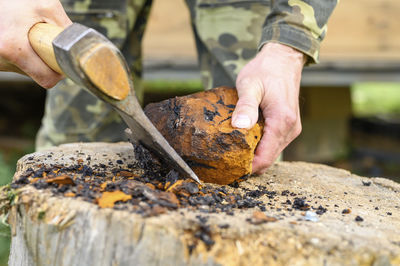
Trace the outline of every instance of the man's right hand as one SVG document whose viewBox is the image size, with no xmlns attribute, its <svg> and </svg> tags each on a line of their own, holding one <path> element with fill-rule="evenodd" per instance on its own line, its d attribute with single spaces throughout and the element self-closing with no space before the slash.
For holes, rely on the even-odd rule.
<svg viewBox="0 0 400 266">
<path fill-rule="evenodd" d="M 306 58 L 302 52 L 283 44 L 271 42 L 265 44 L 255 57 L 240 71 L 236 83 L 239 99 L 232 117 L 232 126 L 240 128 L 252 128 L 258 120 L 259 108 L 262 112 L 264 120 L 264 127 L 263 136 L 258 144 L 253 161 L 253 173 L 262 174 L 271 166 L 285 147 L 301 133 L 301 125 L 299 105 L 299 95 L 301 75 L 304 63 Z"/>
<path fill-rule="evenodd" d="M 40 85 L 45 88 L 52 88 L 63 76 L 55 72 L 46 65 L 35 52 L 30 45 L 28 37 L 29 30 L 36 24 L 40 22 L 44 22 L 59 26 L 64 28 L 68 26 L 72 23 L 66 14 L 59 0 L 26 0 L 8 1 L 0 0 L 0 71 L 11 71 L 25 74 L 29 76 Z"/>
</svg>

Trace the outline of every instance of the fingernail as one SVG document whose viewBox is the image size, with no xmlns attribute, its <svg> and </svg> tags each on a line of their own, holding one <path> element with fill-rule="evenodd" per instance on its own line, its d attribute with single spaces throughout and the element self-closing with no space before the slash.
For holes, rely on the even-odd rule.
<svg viewBox="0 0 400 266">
<path fill-rule="evenodd" d="M 246 115 L 237 115 L 236 118 L 233 123 L 233 126 L 239 128 L 249 128 L 251 124 L 251 122 L 250 118 Z"/>
</svg>

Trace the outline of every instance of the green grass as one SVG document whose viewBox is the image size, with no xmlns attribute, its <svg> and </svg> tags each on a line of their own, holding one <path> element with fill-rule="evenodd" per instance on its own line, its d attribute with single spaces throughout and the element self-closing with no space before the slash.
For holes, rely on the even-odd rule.
<svg viewBox="0 0 400 266">
<path fill-rule="evenodd" d="M 15 170 L 15 167 L 13 167 L 12 162 L 7 162 L 4 158 L 3 152 L 2 154 L 0 151 L 0 186 L 3 185 L 7 184 L 10 182 Z"/>
<path fill-rule="evenodd" d="M 0 265 L 7 265 L 10 243 L 10 228 L 7 226 L 1 223 L 0 226 Z M 15 170 L 15 167 L 13 167 L 12 163 L 5 161 L 4 156 L 1 152 L 0 154 L 0 185 L 4 185 L 10 182 L 12 177 Z"/>
<path fill-rule="evenodd" d="M 352 86 L 351 92 L 352 94 L 353 112 L 355 116 L 370 116 L 379 115 L 400 116 L 400 83 L 389 83 L 369 82 L 367 83 L 357 83 Z"/>
<path fill-rule="evenodd" d="M 151 81 L 144 81 L 145 94 L 146 93 L 168 93 L 185 94 L 189 94 L 197 92 L 202 90 L 203 86 L 200 80 L 177 81 L 157 80 L 153 80 Z"/>
<path fill-rule="evenodd" d="M 27 147 L 22 150 L 15 150 L 6 152 L 4 151 L 0 151 L 0 185 L 4 185 L 10 183 L 15 172 L 17 160 L 25 154 L 33 152 L 33 147 Z M 8 265 L 8 258 L 10 250 L 10 243 L 11 239 L 10 232 L 10 228 L 6 225 L 0 222 L 0 266 Z"/>
</svg>

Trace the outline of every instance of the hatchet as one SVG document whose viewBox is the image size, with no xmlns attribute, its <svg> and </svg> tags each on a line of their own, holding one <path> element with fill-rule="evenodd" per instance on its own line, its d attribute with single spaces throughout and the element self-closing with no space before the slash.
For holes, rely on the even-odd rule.
<svg viewBox="0 0 400 266">
<path fill-rule="evenodd" d="M 112 106 L 120 115 L 132 132 L 131 136 L 138 142 L 153 152 L 183 175 L 200 183 L 198 177 L 180 156 L 176 152 L 154 126 L 144 113 L 136 97 L 130 72 L 124 57 L 117 47 L 102 34 L 91 28 L 75 23 L 65 29 L 45 23 L 38 23 L 29 31 L 29 40 L 33 48 L 45 63 L 55 71 L 66 76 L 99 98 Z"/>
</svg>

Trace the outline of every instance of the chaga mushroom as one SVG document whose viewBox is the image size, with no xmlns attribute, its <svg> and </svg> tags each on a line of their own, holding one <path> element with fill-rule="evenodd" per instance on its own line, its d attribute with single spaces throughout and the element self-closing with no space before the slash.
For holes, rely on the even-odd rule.
<svg viewBox="0 0 400 266">
<path fill-rule="evenodd" d="M 231 117 L 238 99 L 236 89 L 227 87 L 219 87 L 211 90 L 182 97 L 173 98 L 157 103 L 148 104 L 145 109 L 146 114 L 155 126 L 184 160 L 188 163 L 202 181 L 220 184 L 229 184 L 250 174 L 252 170 L 252 162 L 254 155 L 254 151 L 262 135 L 263 125 L 261 113 L 258 123 L 250 130 L 234 128 L 231 125 Z"/>
</svg>

